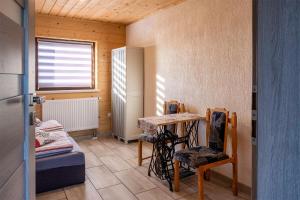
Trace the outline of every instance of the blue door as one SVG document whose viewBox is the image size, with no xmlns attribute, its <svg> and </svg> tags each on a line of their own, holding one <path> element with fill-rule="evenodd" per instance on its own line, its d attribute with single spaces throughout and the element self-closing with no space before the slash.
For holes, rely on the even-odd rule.
<svg viewBox="0 0 300 200">
<path fill-rule="evenodd" d="M 31 86 L 30 81 L 34 76 L 34 50 L 34 46 L 31 45 L 34 38 L 32 24 L 33 20 L 28 19 L 34 15 L 31 15 L 33 7 L 28 5 L 33 5 L 34 1 L 12 0 L 1 0 L 0 3 L 0 200 L 12 200 L 35 199 L 34 184 L 35 177 L 34 176 L 34 136 L 33 127 L 30 123 L 30 116 L 33 116 L 33 107 L 30 107 L 30 97 L 29 93 L 35 88 Z"/>
</svg>

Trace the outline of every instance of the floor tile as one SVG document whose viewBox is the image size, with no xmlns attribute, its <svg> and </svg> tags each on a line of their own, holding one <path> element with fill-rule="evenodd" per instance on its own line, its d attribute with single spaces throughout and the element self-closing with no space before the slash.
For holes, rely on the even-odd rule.
<svg viewBox="0 0 300 200">
<path fill-rule="evenodd" d="M 85 167 L 88 168 L 99 166 L 104 164 L 96 157 L 98 156 L 95 156 L 95 154 L 91 152 L 87 152 L 89 153 L 85 153 Z"/>
<path fill-rule="evenodd" d="M 196 175 L 182 179 L 180 183 L 180 192 L 173 192 L 169 191 L 168 183 L 155 177 L 153 173 L 151 177 L 148 176 L 148 168 L 150 159 L 144 160 L 142 166 L 137 166 L 137 143 L 126 144 L 111 137 L 95 140 L 83 140 L 79 142 L 80 148 L 84 151 L 86 159 L 86 183 L 72 186 L 62 189 L 44 193 L 37 195 L 37 200 L 134 200 L 138 199 L 143 200 L 168 200 L 172 199 L 181 200 L 195 200 L 198 198 L 197 177 Z M 204 181 L 205 200 L 251 200 L 250 195 L 241 193 L 236 197 L 232 194 L 230 184 L 217 181 Z M 151 144 L 143 143 L 143 157 L 153 151 Z"/>
<path fill-rule="evenodd" d="M 138 199 L 141 200 L 173 200 L 173 198 L 172 198 L 162 191 L 161 189 L 157 188 L 155 189 L 154 189 L 138 194 L 137 195 Z"/>
<path fill-rule="evenodd" d="M 118 184 L 121 182 L 113 175 L 115 174 L 111 173 L 109 169 L 108 169 L 104 166 L 97 166 L 99 167 L 90 168 L 85 171 L 87 171 L 87 175 L 90 180 L 96 189 L 98 189 L 114 185 Z"/>
<path fill-rule="evenodd" d="M 129 159 L 136 158 L 137 156 L 137 151 L 134 151 L 127 146 L 123 146 L 118 148 L 112 150 L 112 151 L 123 159 L 127 160 Z"/>
<path fill-rule="evenodd" d="M 150 178 L 148 179 L 164 192 L 168 195 L 174 199 L 179 199 L 185 196 L 190 195 L 197 192 L 197 189 L 194 188 L 186 185 L 187 184 L 181 183 L 180 186 L 180 191 L 178 192 L 174 192 L 170 191 L 169 184 L 167 181 L 163 181 L 158 178 L 154 176 L 148 177 Z M 174 189 L 174 185 L 173 183 L 173 187 Z"/>
<path fill-rule="evenodd" d="M 125 146 L 126 144 L 114 138 L 110 138 L 104 137 L 106 138 L 99 138 L 99 142 L 100 142 L 109 148 L 112 149 L 118 148 L 124 145 Z"/>
<path fill-rule="evenodd" d="M 119 172 L 115 173 L 115 174 L 128 189 L 135 194 L 138 193 L 142 192 L 155 188 L 156 186 L 144 176 L 140 174 L 140 173 L 133 169 L 128 169 L 130 170 L 126 170 Z"/>
<path fill-rule="evenodd" d="M 141 167 L 139 166 L 138 165 L 138 158 L 132 158 L 127 160 L 126 160 L 132 167 L 136 168 L 137 167 Z M 150 159 L 146 159 L 142 161 L 142 166 L 148 166 L 149 162 L 150 164 Z"/>
<path fill-rule="evenodd" d="M 55 190 L 39 194 L 36 195 L 36 199 L 39 200 L 64 200 L 66 197 L 65 193 L 63 189 L 57 189 L 59 190 Z"/>
<path fill-rule="evenodd" d="M 195 194 L 188 195 L 184 197 L 179 199 L 180 200 L 197 200 L 198 198 L 198 193 L 193 193 Z M 205 200 L 214 200 L 212 199 L 205 194 L 204 197 Z M 222 198 L 220 199 L 218 200 L 226 200 Z"/>
<path fill-rule="evenodd" d="M 83 141 L 79 141 L 78 144 L 81 150 L 85 153 L 91 152 L 90 151 L 88 147 L 87 148 L 88 145 L 86 144 L 90 141 L 88 140 L 81 140 Z"/>
<path fill-rule="evenodd" d="M 94 153 L 99 159 L 101 156 L 112 155 L 114 154 L 113 151 L 106 146 L 99 142 L 100 141 L 95 140 L 91 140 L 87 145 L 88 149 Z"/>
<path fill-rule="evenodd" d="M 122 184 L 117 185 L 113 186 L 98 190 L 98 191 L 103 199 L 104 200 L 137 200 L 137 198 Z"/>
<path fill-rule="evenodd" d="M 109 155 L 111 156 L 106 156 L 100 157 L 100 159 L 106 166 L 110 171 L 115 172 L 121 171 L 124 170 L 129 169 L 132 167 L 127 162 L 116 155 Z"/>
<path fill-rule="evenodd" d="M 65 192 L 68 200 L 102 200 L 102 199 L 95 188 L 93 187 L 92 183 L 88 180 L 86 180 L 85 183 L 72 186 L 68 187 L 65 188 Z"/>
</svg>

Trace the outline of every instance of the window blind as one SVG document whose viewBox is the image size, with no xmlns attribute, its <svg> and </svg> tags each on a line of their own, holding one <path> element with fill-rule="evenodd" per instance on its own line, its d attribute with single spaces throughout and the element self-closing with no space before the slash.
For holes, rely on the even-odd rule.
<svg viewBox="0 0 300 200">
<path fill-rule="evenodd" d="M 93 43 L 73 42 L 66 41 L 46 40 L 39 39 L 37 44 L 38 56 L 38 67 L 37 88 L 38 90 L 47 89 L 66 89 L 93 88 Z"/>
</svg>

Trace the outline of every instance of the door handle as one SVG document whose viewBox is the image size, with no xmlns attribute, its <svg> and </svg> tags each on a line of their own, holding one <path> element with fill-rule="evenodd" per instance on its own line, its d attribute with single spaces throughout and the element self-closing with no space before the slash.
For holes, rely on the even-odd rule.
<svg viewBox="0 0 300 200">
<path fill-rule="evenodd" d="M 37 96 L 35 95 L 37 94 L 33 93 L 31 94 L 30 95 L 30 101 L 29 106 L 34 106 L 36 104 L 43 104 L 45 101 L 45 97 L 43 96 Z"/>
<path fill-rule="evenodd" d="M 33 96 L 33 103 L 39 104 L 43 104 L 45 101 L 45 97 L 43 96 Z"/>
</svg>

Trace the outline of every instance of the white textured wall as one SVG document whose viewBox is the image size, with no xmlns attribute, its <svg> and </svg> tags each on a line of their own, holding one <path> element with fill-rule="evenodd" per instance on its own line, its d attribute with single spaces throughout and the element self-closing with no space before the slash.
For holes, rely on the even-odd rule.
<svg viewBox="0 0 300 200">
<path fill-rule="evenodd" d="M 189 0 L 174 7 L 164 10 L 128 26 L 126 31 L 127 37 L 127 45 L 145 47 L 145 115 L 155 115 L 156 103 L 156 89 L 161 89 L 164 94 L 164 99 L 178 99 L 185 103 L 189 110 L 193 112 L 198 112 L 204 115 L 207 107 L 225 107 L 231 111 L 236 111 L 238 116 L 238 143 L 239 165 L 239 182 L 251 186 L 251 93 L 252 71 L 252 30 L 251 26 L 252 10 L 251 0 Z M 231 166 L 216 169 L 221 173 L 230 176 L 231 174 Z M 155 78 L 158 74 L 163 80 L 158 88 L 156 87 Z"/>
</svg>

